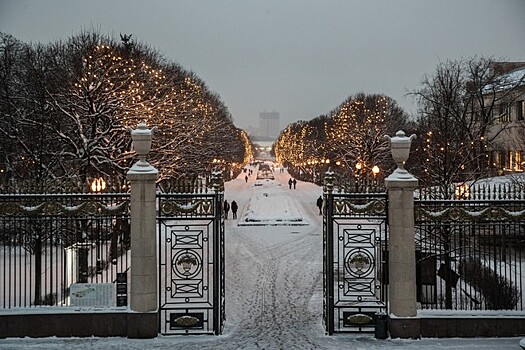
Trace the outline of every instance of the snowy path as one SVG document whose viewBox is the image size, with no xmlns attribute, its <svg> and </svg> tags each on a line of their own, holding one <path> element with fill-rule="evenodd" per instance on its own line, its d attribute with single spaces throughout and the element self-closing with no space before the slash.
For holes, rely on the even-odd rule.
<svg viewBox="0 0 525 350">
<path fill-rule="evenodd" d="M 296 190 L 289 189 L 287 183 L 289 175 L 276 173 L 275 181 L 263 181 L 263 186 L 254 186 L 255 180 L 251 178 L 246 184 L 244 180 L 234 180 L 226 185 L 225 198 L 229 200 L 236 200 L 243 209 L 251 197 L 268 192 L 268 199 L 276 197 L 277 201 L 272 204 L 271 210 L 265 209 L 268 215 L 278 217 L 279 212 L 285 213 L 288 208 L 282 206 L 289 202 L 293 202 L 309 225 L 303 226 L 237 226 L 237 220 L 228 220 L 226 224 L 226 282 L 227 318 L 225 333 L 229 339 L 225 344 L 233 345 L 239 348 L 282 348 L 313 349 L 320 348 L 317 339 L 311 339 L 312 335 L 324 334 L 321 326 L 322 286 L 322 221 L 315 206 L 315 201 L 322 191 L 316 185 L 299 183 Z M 276 184 L 281 184 L 278 193 L 274 191 Z"/>
<path fill-rule="evenodd" d="M 238 220 L 231 219 L 231 212 L 226 224 L 226 323 L 224 334 L 220 336 L 167 336 L 149 340 L 134 340 L 122 338 L 82 338 L 60 339 L 55 338 L 33 339 L 0 339 L 0 349 L 164 349 L 293 349 L 421 349 L 518 349 L 519 339 L 471 339 L 377 340 L 371 335 L 349 335 L 325 336 L 322 324 L 322 219 L 314 202 L 322 192 L 319 187 L 308 183 L 298 182 L 296 190 L 288 188 L 289 174 L 281 174 L 277 171 L 275 181 L 256 187 L 253 174 L 246 184 L 243 173 L 238 179 L 226 183 L 225 198 L 230 202 L 235 199 L 239 206 L 238 218 L 242 218 L 250 199 L 267 191 L 269 198 L 279 182 L 278 192 L 273 192 L 278 200 L 264 210 L 272 217 L 289 210 L 285 206 L 292 201 L 308 224 L 303 226 L 237 226 Z"/>
</svg>

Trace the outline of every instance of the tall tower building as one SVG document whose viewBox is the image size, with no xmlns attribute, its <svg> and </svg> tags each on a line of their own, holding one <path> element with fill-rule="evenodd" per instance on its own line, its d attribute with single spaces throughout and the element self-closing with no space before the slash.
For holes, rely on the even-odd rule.
<svg viewBox="0 0 525 350">
<path fill-rule="evenodd" d="M 261 112 L 259 116 L 259 136 L 266 138 L 277 138 L 279 134 L 280 130 L 280 116 L 278 112 Z"/>
</svg>

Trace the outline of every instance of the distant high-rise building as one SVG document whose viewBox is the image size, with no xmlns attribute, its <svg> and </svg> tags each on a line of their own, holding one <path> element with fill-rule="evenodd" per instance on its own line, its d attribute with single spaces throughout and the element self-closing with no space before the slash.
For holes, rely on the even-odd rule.
<svg viewBox="0 0 525 350">
<path fill-rule="evenodd" d="M 279 134 L 280 130 L 280 116 L 278 112 L 261 112 L 259 116 L 259 136 L 267 138 L 277 138 Z"/>
</svg>

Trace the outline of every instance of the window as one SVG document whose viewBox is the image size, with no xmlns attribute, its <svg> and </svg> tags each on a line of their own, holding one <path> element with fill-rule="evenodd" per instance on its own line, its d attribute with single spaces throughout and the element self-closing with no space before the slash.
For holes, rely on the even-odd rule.
<svg viewBox="0 0 525 350">
<path fill-rule="evenodd" d="M 524 108 L 524 102 L 522 99 L 521 101 L 517 101 L 515 106 L 516 116 L 516 120 L 524 120 L 523 110 Z"/>
<path fill-rule="evenodd" d="M 519 157 L 519 152 L 514 151 L 510 151 L 509 160 L 510 160 L 509 169 L 513 171 L 514 171 L 518 170 L 519 166 L 519 164 L 522 162 L 518 159 Z"/>
<path fill-rule="evenodd" d="M 499 158 L 499 168 L 501 168 L 505 171 L 508 165 L 507 160 L 507 152 L 503 150 L 501 151 L 499 151 L 498 160 Z"/>
<path fill-rule="evenodd" d="M 503 105 L 500 105 L 498 109 L 499 111 L 499 122 L 502 123 L 507 123 L 511 121 L 507 106 L 502 104 Z"/>
</svg>

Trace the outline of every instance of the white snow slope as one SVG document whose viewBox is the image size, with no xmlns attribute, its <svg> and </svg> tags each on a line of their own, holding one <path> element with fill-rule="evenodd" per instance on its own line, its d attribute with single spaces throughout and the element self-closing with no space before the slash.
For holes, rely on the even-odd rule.
<svg viewBox="0 0 525 350">
<path fill-rule="evenodd" d="M 191 349 L 367 349 L 519 349 L 519 338 L 432 339 L 410 340 L 393 339 L 377 340 L 371 335 L 346 335 L 325 336 L 322 324 L 322 220 L 315 203 L 322 191 L 320 187 L 309 183 L 297 182 L 297 189 L 289 189 L 287 183 L 290 175 L 277 173 L 274 181 L 265 182 L 262 186 L 255 186 L 254 175 L 246 183 L 244 179 L 245 173 L 241 173 L 240 177 L 226 184 L 225 197 L 229 202 L 234 200 L 239 204 L 238 220 L 233 220 L 231 214 L 226 222 L 226 323 L 224 334 L 220 336 L 160 336 L 156 339 L 142 340 L 119 338 L 48 338 L 0 339 L 0 349 Z M 250 215 L 260 221 L 265 221 L 267 225 L 243 226 Z M 302 225 L 294 224 L 300 217 Z"/>
</svg>

